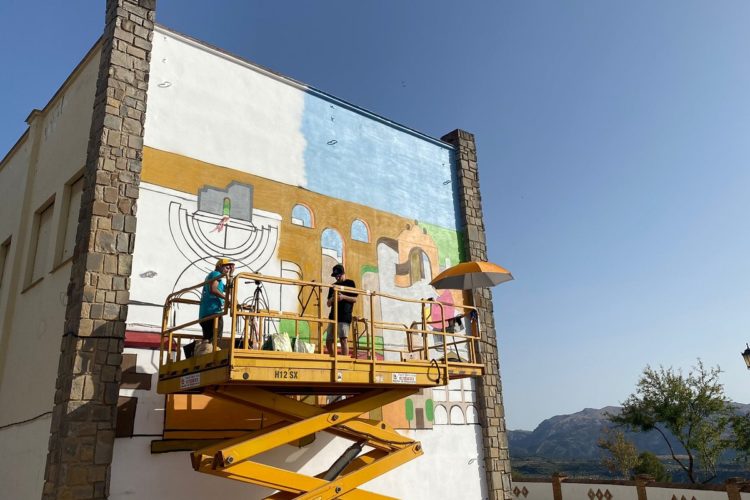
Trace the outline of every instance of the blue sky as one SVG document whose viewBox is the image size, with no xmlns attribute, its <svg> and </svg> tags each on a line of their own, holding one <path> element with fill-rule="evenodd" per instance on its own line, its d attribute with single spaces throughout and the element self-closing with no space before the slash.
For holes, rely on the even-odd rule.
<svg viewBox="0 0 750 500">
<path fill-rule="evenodd" d="M 750 403 L 750 377 L 739 354 L 750 337 L 750 139 L 750 30 L 750 3 L 739 1 L 700 2 L 687 0 L 471 2 L 382 0 L 294 2 L 159 0 L 157 21 L 437 138 L 458 127 L 476 133 L 490 258 L 512 270 L 517 279 L 494 290 L 508 428 L 531 429 L 548 416 L 619 403 L 628 396 L 645 364 L 690 368 L 698 357 L 725 370 L 722 379 L 729 398 Z M 42 108 L 102 31 L 104 2 L 5 0 L 0 5 L 0 57 L 4 70 L 0 85 L 0 155 L 4 155 L 25 129 L 24 119 L 33 108 Z"/>
</svg>

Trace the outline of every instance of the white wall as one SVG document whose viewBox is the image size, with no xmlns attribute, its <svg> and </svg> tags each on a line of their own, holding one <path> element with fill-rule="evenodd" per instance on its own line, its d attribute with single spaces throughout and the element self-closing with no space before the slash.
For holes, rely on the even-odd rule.
<svg viewBox="0 0 750 500">
<path fill-rule="evenodd" d="M 592 498 L 597 499 L 600 492 L 603 500 L 609 495 L 611 500 L 638 500 L 636 484 L 625 485 L 619 484 L 572 482 L 562 482 L 561 489 L 563 500 L 584 500 Z M 646 495 L 648 500 L 674 500 L 672 498 L 690 500 L 728 500 L 727 491 L 718 491 L 707 489 L 680 488 L 681 484 L 675 484 L 674 487 L 646 487 Z M 553 500 L 553 490 L 551 481 L 541 482 L 513 481 L 511 488 L 513 498 L 519 500 Z M 750 493 L 741 493 L 742 500 L 750 500 Z"/>
<path fill-rule="evenodd" d="M 156 28 L 153 39 L 144 143 L 148 146 L 294 185 L 306 185 L 303 155 L 305 140 L 300 129 L 304 104 L 304 93 L 296 86 L 280 83 L 256 68 L 208 48 L 199 48 L 175 34 Z"/>
<path fill-rule="evenodd" d="M 412 431 L 404 433 L 422 442 L 424 455 L 366 484 L 362 488 L 374 492 L 411 500 L 458 499 L 480 499 L 486 496 L 482 459 L 477 456 L 473 425 L 424 431 Z M 180 452 L 152 455 L 150 451 L 150 437 L 118 438 L 115 444 L 110 491 L 110 499 L 141 498 L 158 498 L 162 500 L 183 500 L 187 498 L 262 498 L 269 490 L 192 471 L 188 452 Z M 315 442 L 303 448 L 285 446 L 259 456 L 256 461 L 311 475 L 326 470 L 352 442 L 339 438 L 334 438 L 325 433 L 317 433 Z"/>
<path fill-rule="evenodd" d="M 585 499 L 590 498 L 589 493 L 596 495 L 593 499 L 598 500 L 598 492 L 605 496 L 608 490 L 612 496 L 612 500 L 637 500 L 637 488 L 634 486 L 599 484 L 573 483 L 569 483 L 563 482 L 561 488 L 563 499 Z M 602 498 L 605 500 L 606 496 Z"/>
<path fill-rule="evenodd" d="M 151 455 L 150 440 L 158 439 L 163 427 L 164 397 L 154 391 L 121 389 L 119 395 L 139 398 L 135 416 L 134 433 L 147 436 L 130 438 L 119 438 L 115 441 L 110 498 L 158 498 L 163 500 L 206 497 L 211 498 L 240 495 L 244 498 L 259 498 L 267 490 L 194 472 L 187 451 Z M 362 488 L 375 492 L 400 498 L 417 499 L 453 498 L 460 499 L 482 499 L 486 494 L 483 457 L 479 456 L 481 429 L 475 425 L 458 426 L 438 426 L 430 430 L 403 430 L 398 432 L 421 442 L 425 454 L 369 483 Z M 285 446 L 258 457 L 258 461 L 306 474 L 313 475 L 327 469 L 352 442 L 323 433 L 317 433 L 315 442 L 303 448 Z M 152 381 L 154 387 L 158 370 L 158 350 L 125 348 L 125 353 L 137 355 L 137 372 L 154 374 Z"/>
<path fill-rule="evenodd" d="M 727 493 L 724 491 L 707 491 L 691 489 L 681 489 L 678 487 L 673 488 L 653 487 L 647 487 L 646 492 L 648 500 L 672 500 L 674 495 L 679 500 L 684 496 L 686 500 L 690 500 L 694 498 L 697 500 L 727 500 Z"/>
</svg>

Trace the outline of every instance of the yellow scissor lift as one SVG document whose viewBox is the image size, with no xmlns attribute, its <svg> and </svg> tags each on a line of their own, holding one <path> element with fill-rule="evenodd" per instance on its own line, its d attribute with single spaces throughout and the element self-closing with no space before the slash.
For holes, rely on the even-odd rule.
<svg viewBox="0 0 750 500">
<path fill-rule="evenodd" d="M 475 309 L 468 306 L 455 306 L 467 327 L 456 333 L 455 320 L 440 313 L 438 322 L 428 316 L 433 305 L 442 311 L 445 306 L 432 300 L 405 299 L 383 293 L 241 272 L 231 280 L 225 313 L 230 314 L 232 338 L 214 339 L 213 352 L 184 358 L 182 347 L 199 338 L 196 319 L 180 322 L 181 317 L 194 317 L 203 283 L 171 294 L 164 305 L 158 392 L 165 394 L 202 394 L 275 415 L 282 420 L 245 435 L 202 448 L 191 454 L 194 470 L 279 490 L 267 499 L 391 498 L 359 489 L 360 485 L 423 454 L 420 443 L 397 433 L 385 422 L 364 418 L 369 412 L 416 393 L 421 389 L 446 385 L 450 380 L 482 375 L 482 365 L 478 362 L 477 345 L 480 333 Z M 322 430 L 355 442 L 328 470 L 313 477 L 256 462 L 251 458 L 283 445 L 297 442 Z M 324 330 L 335 321 L 327 319 L 324 308 L 329 288 L 333 288 L 335 306 L 338 293 L 357 293 L 364 317 L 355 317 L 349 334 L 350 356 L 324 352 Z M 280 321 L 294 325 L 295 338 L 301 329 L 309 334 L 306 352 L 285 352 L 262 349 L 265 338 L 279 329 Z M 409 325 L 377 320 L 388 301 L 402 312 L 412 310 L 417 318 Z M 284 297 L 291 297 L 293 303 L 284 307 Z M 276 297 L 275 309 L 268 306 Z M 214 316 L 215 325 L 221 315 Z"/>
</svg>

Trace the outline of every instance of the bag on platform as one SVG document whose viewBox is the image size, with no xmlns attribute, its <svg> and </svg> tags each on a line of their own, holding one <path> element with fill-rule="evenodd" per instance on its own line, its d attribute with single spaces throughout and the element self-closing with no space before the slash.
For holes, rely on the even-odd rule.
<svg viewBox="0 0 750 500">
<path fill-rule="evenodd" d="M 272 334 L 273 350 L 275 351 L 288 352 L 292 352 L 291 342 L 287 333 L 285 332 L 281 332 Z"/>
</svg>

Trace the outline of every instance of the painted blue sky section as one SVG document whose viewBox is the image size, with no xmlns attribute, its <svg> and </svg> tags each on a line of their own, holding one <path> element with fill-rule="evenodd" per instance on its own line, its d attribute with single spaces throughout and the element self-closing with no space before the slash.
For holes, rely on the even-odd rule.
<svg viewBox="0 0 750 500">
<path fill-rule="evenodd" d="M 307 143 L 304 155 L 308 189 L 329 196 L 361 204 L 409 218 L 451 229 L 458 229 L 456 206 L 458 198 L 454 197 L 455 175 L 452 166 L 452 149 L 426 140 L 341 105 L 338 101 L 330 100 L 307 92 L 301 128 Z"/>
</svg>

